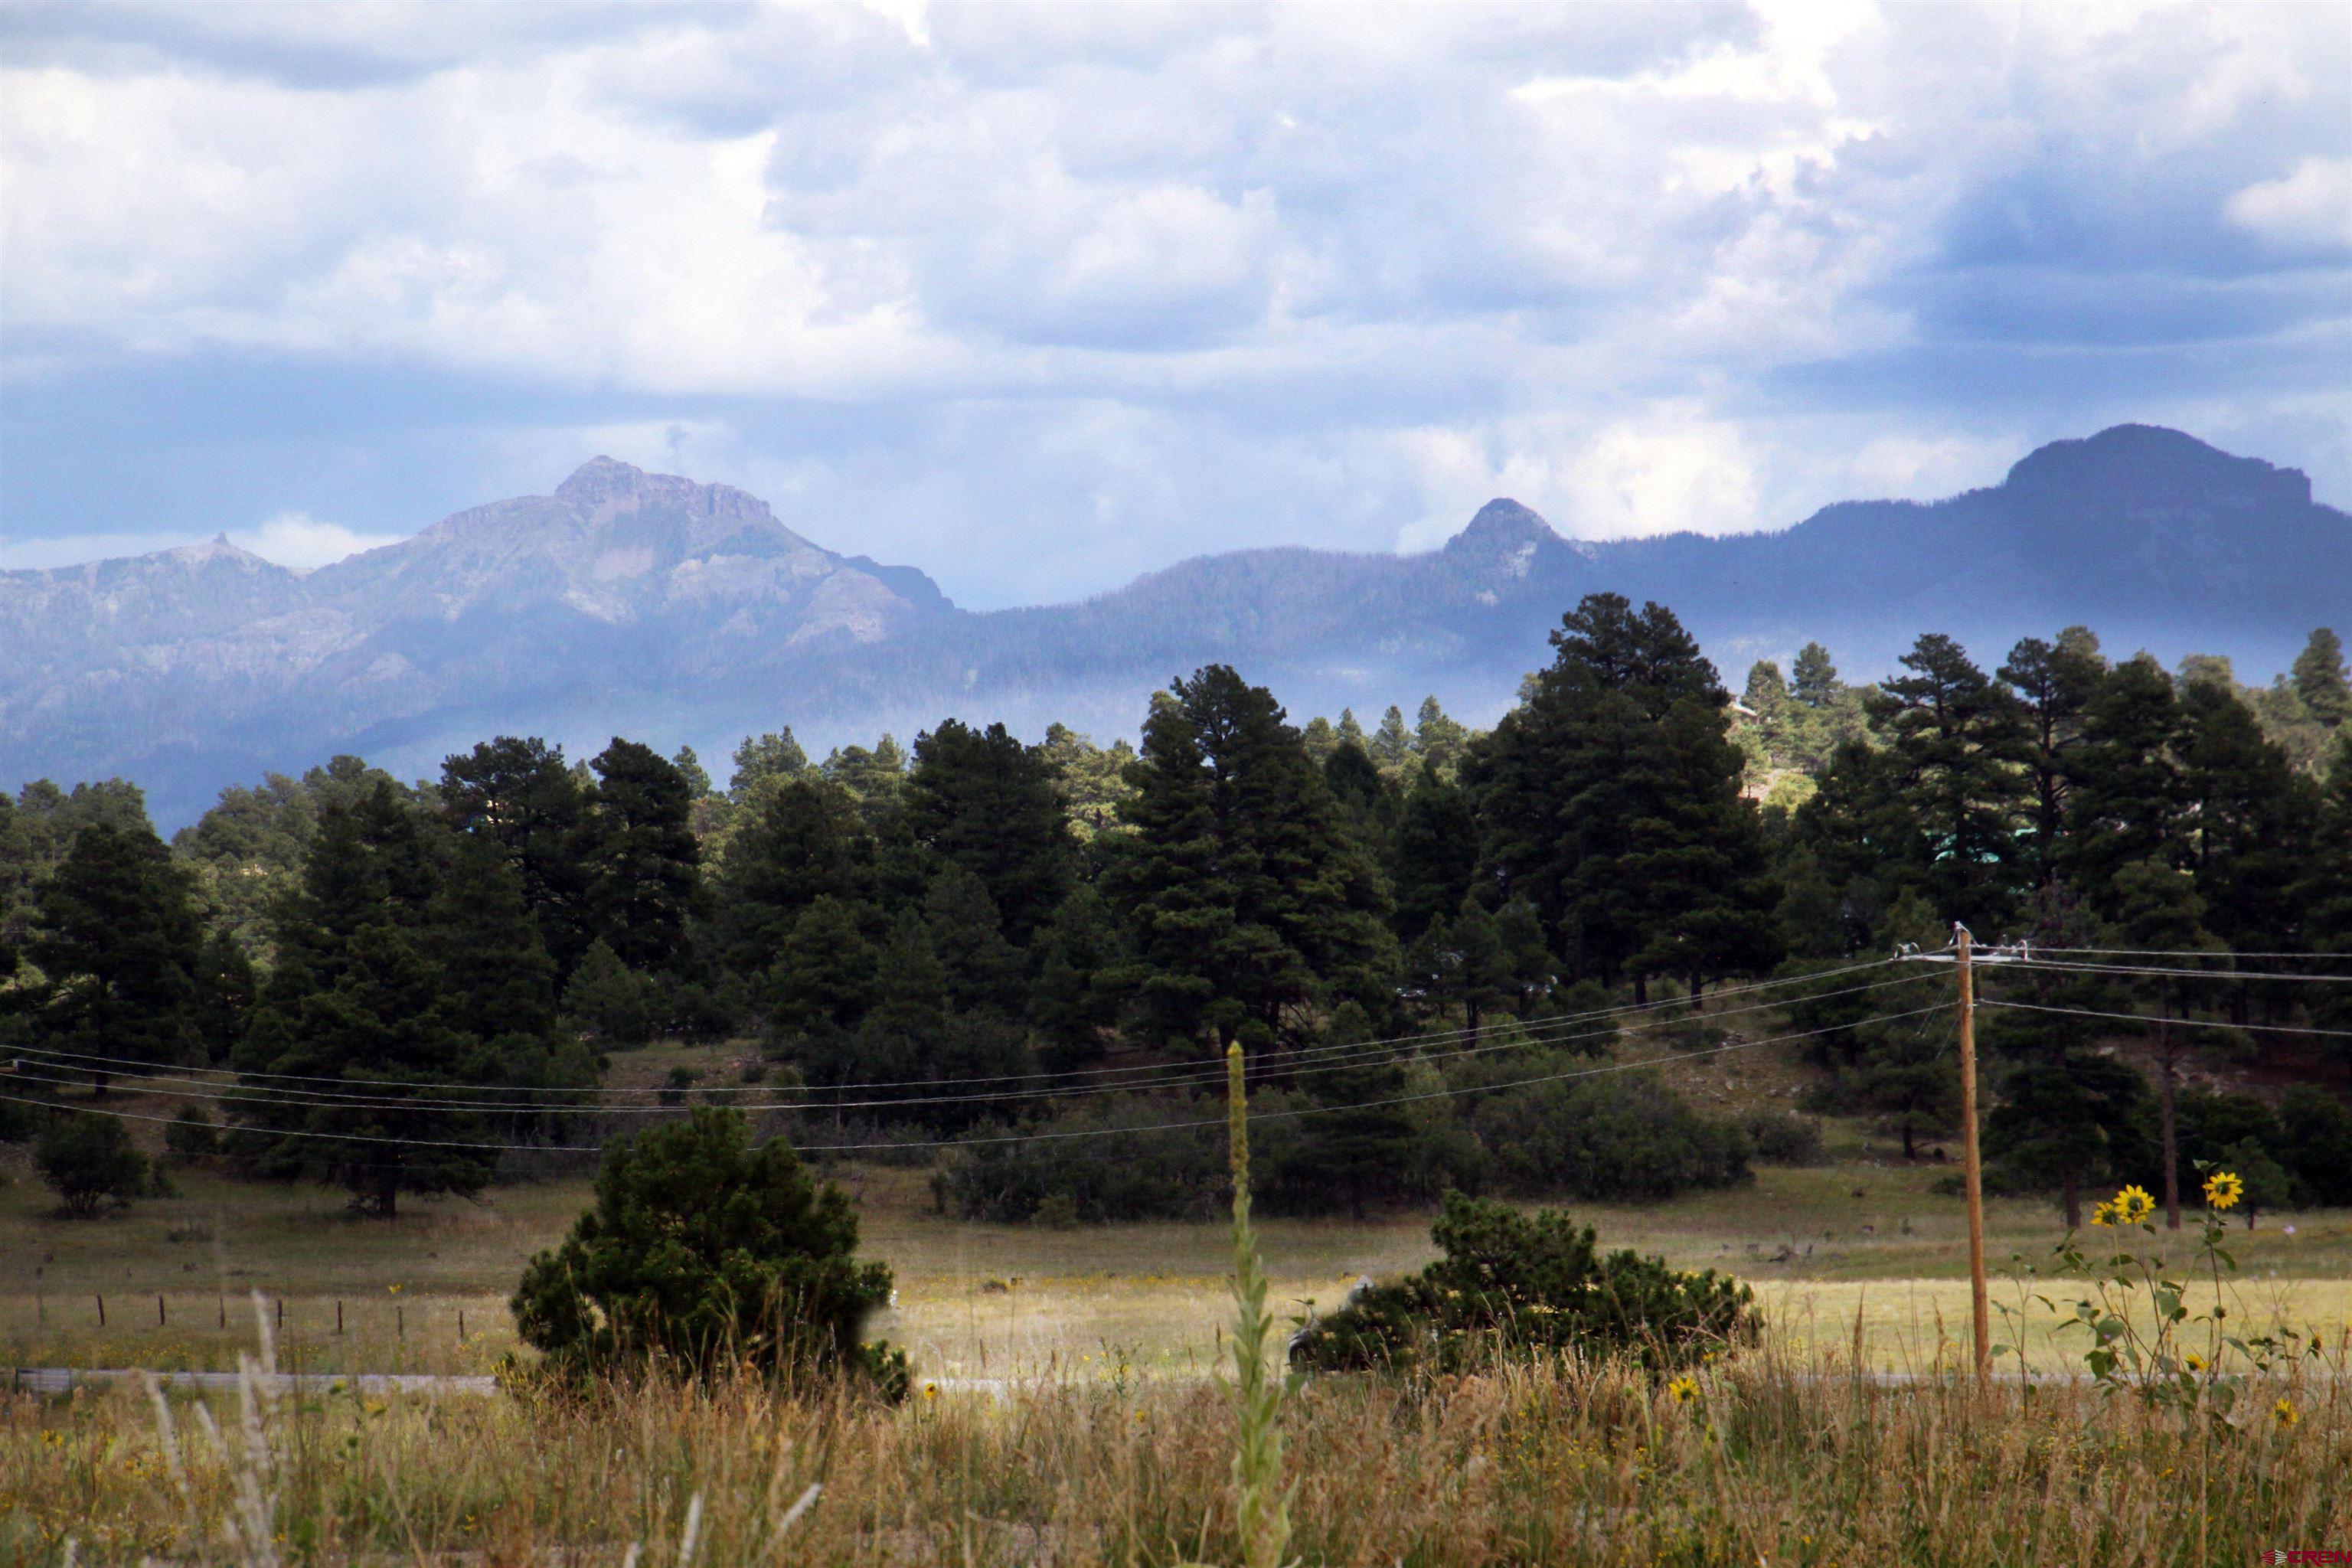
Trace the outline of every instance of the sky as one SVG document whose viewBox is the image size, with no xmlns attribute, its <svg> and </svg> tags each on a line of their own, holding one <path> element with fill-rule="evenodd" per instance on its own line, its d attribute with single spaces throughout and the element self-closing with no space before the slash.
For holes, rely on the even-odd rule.
<svg viewBox="0 0 2352 1568">
<path fill-rule="evenodd" d="M 1375 552 L 1433 548 L 1494 495 L 1517 497 L 1572 538 L 1780 528 L 1840 498 L 1943 495 L 1993 481 L 2034 445 L 2134 420 L 2308 471 L 2322 500 L 2352 504 L 2352 7 L 2337 5 L 1312 6 L 164 4 L 9 4 L 0 23 L 0 563 L 59 565 L 223 534 L 277 561 L 310 566 L 404 536 L 464 506 L 549 489 L 593 454 L 742 487 L 823 546 L 921 567 L 971 608 L 1071 599 L 1199 552 L 1277 543 Z"/>
</svg>

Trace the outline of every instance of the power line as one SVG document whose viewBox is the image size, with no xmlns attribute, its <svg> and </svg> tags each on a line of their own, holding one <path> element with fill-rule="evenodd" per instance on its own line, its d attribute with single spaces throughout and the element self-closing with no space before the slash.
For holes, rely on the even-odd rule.
<svg viewBox="0 0 2352 1568">
<path fill-rule="evenodd" d="M 404 1085 L 436 1098 L 355 1093 L 215 1081 L 182 1074 L 162 1073 L 141 1076 L 142 1090 L 172 1098 L 214 1100 L 322 1110 L 459 1110 L 520 1115 L 615 1116 L 667 1114 L 668 1105 L 534 1102 L 437 1098 L 440 1091 L 485 1093 L 480 1086 L 442 1082 Z M 737 1105 L 748 1112 L 832 1110 L 1045 1100 L 1072 1100 L 1099 1095 L 1198 1088 L 1223 1081 L 1223 1071 L 1195 1070 L 1185 1078 L 1139 1083 L 1088 1084 L 1068 1088 L 856 1100 L 821 1098 Z M 1616 1033 L 1612 1027 L 1557 1034 L 1555 1023 L 1506 1034 L 1490 1026 L 1488 1042 L 1452 1050 L 1381 1052 L 1367 1059 L 1277 1060 L 1265 1067 L 1262 1077 L 1291 1079 L 1358 1068 L 1453 1060 L 1505 1050 L 1554 1047 Z M 1806 1001 L 1875 991 L 1912 982 L 1907 976 L 1807 994 Z M 1785 1005 L 1765 1000 L 1708 1015 L 1709 1019 L 1734 1016 Z M 59 1087 L 75 1087 L 80 1080 L 24 1072 L 20 1067 L 16 1078 Z M 74 1071 L 71 1062 L 35 1062 L 54 1071 Z M 836 1092 L 826 1086 L 809 1086 L 800 1092 L 822 1096 Z M 582 1088 L 572 1093 L 648 1092 Z M 169 1083 L 193 1086 L 183 1089 L 157 1087 Z"/>
<path fill-rule="evenodd" d="M 2196 969 L 2050 962 L 2032 957 L 2004 955 L 1980 960 L 1990 965 L 2073 973 L 2178 977 L 2213 981 L 2278 981 L 2318 984 L 2352 982 L 2352 973 L 2316 974 L 2252 971 Z M 2217 959 L 2233 955 L 2214 954 Z"/>
<path fill-rule="evenodd" d="M 1193 1082 L 1222 1082 L 1223 1069 L 1212 1064 L 1181 1062 L 935 1079 L 859 1080 L 823 1087 L 826 1092 L 1086 1079 L 1099 1084 L 1107 1074 L 1158 1073 L 1171 1077 L 1118 1081 L 1113 1087 L 1153 1088 Z M 1304 1048 L 1286 1054 L 1286 1061 L 1374 1052 L 1382 1047 L 1475 1037 L 1485 1031 L 1466 1027 Z M 1808 973 L 1721 988 L 1715 994 L 1723 997 L 1785 988 L 1887 966 L 1894 959 L 1879 959 Z M 410 1080 L 239 1070 L 239 1079 L 337 1085 L 348 1088 L 420 1088 Z M 1548 1031 L 1567 1025 L 1606 1018 L 1629 1018 L 1688 1005 L 1680 998 L 1591 1010 L 1542 1020 L 1536 1027 Z M 153 1067 L 153 1062 L 46 1047 L 21 1047 L 16 1052 L 140 1069 Z M 487 1084 L 448 1085 L 474 1092 L 576 1096 L 593 1090 L 561 1086 Z M 705 1094 L 742 1095 L 780 1092 L 770 1086 L 711 1086 L 697 1091 Z M 1015 1098 L 1016 1091 L 1005 1090 L 977 1098 Z"/>
<path fill-rule="evenodd" d="M 1257 1119 L 1270 1121 L 1381 1108 L 1575 1079 L 1694 1059 L 1832 1033 L 1854 1026 L 1843 1024 L 1744 1041 L 1730 1042 L 1704 1049 L 1496 1083 L 1450 1088 L 1344 1105 L 1307 1107 L 1257 1113 Z M 1082 1138 L 1124 1136 L 1223 1126 L 1227 1118 L 1218 1117 L 1129 1128 L 1094 1128 L 942 1139 L 794 1145 L 800 1152 L 841 1152 L 1020 1143 Z M 267 1136 L 308 1138 L 334 1142 L 370 1142 L 408 1147 L 464 1149 L 477 1152 L 545 1154 L 585 1152 L 558 1147 L 336 1133 L 290 1129 L 263 1131 Z M 0 1094 L 0 1100 L 68 1112 L 78 1110 L 131 1121 L 169 1124 L 171 1118 L 97 1108 L 65 1106 L 21 1096 Z M 1949 1010 L 1954 1005 L 1947 1002 L 1857 1021 L 1884 1023 Z"/>
<path fill-rule="evenodd" d="M 2352 1030 L 2273 1025 L 2238 1024 L 2221 1020 L 2174 1017 L 2160 1021 L 2171 1026 L 2257 1031 L 2352 1038 Z M 1982 1000 L 1979 1005 L 1983 1006 L 2116 1020 L 2149 1025 L 2160 1022 L 2142 1015 L 1998 1000 Z"/>
<path fill-rule="evenodd" d="M 2224 958 L 2275 960 L 2281 959 L 2340 960 L 2346 954 L 2305 952 L 2253 952 L 2239 950 L 2168 950 L 2045 946 L 2035 942 L 2031 945 L 2029 952 L 2081 954 L 2220 959 Z"/>
</svg>

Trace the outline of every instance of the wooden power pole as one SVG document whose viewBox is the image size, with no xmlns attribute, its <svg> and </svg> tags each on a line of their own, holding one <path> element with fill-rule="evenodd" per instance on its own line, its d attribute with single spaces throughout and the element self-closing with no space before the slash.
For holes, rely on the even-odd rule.
<svg viewBox="0 0 2352 1568">
<path fill-rule="evenodd" d="M 1961 1075 L 1961 1128 L 1965 1194 L 1967 1213 L 1974 1359 L 1979 1384 L 1990 1382 L 1990 1345 L 1985 1260 L 1981 1176 L 1978 1120 L 1978 1074 L 1976 1059 L 1970 934 L 1965 926 L 1955 924 L 1958 1040 Z"/>
</svg>

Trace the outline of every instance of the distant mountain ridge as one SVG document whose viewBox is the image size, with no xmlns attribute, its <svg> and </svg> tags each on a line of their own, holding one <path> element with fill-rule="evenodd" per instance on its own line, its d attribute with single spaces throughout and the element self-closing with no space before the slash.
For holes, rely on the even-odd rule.
<svg viewBox="0 0 2352 1568">
<path fill-rule="evenodd" d="M 1036 732 L 1055 718 L 1101 733 L 1132 731 L 1150 690 L 1208 660 L 1232 661 L 1303 714 L 1437 696 L 1466 719 L 1489 721 L 1547 654 L 1545 635 L 1582 595 L 1604 588 L 1671 605 L 1736 684 L 1748 661 L 1822 639 L 1853 679 L 1877 679 L 1922 630 L 1948 631 L 1991 663 L 2019 637 L 2087 623 L 2116 651 L 2228 652 L 2251 672 L 2283 668 L 2313 625 L 2352 626 L 2352 517 L 2313 500 L 2306 477 L 2154 426 L 2125 426 L 2029 453 L 1999 485 L 1937 501 L 1841 501 L 1781 532 L 1572 543 L 1514 500 L 1492 500 L 1438 551 L 1358 555 L 1282 546 L 1193 558 L 1078 604 L 977 614 L 956 609 L 924 574 L 814 544 L 750 494 L 594 458 L 547 495 L 459 511 L 408 540 L 306 574 L 274 565 L 224 541 L 88 566 L 0 574 L 0 746 L 8 777 L 129 775 L 148 785 L 161 820 L 187 820 L 223 785 L 353 750 L 406 774 L 431 773 L 443 753 L 504 729 L 595 748 L 617 731 L 720 757 L 742 732 L 792 723 L 813 743 L 913 731 L 952 714 Z"/>
</svg>

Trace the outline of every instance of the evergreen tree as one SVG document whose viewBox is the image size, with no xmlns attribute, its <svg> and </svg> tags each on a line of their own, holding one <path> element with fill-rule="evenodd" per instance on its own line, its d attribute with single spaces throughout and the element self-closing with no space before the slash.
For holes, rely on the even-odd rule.
<svg viewBox="0 0 2352 1568">
<path fill-rule="evenodd" d="M 2165 859 L 2147 859 L 2124 866 L 2113 874 L 2104 903 L 2110 912 L 2109 945 L 2183 953 L 2208 951 L 2220 954 L 2221 945 L 2201 924 L 2204 907 L 2189 877 Z M 2155 1037 L 2162 1198 L 2168 1228 L 2179 1229 L 2179 1166 L 2176 1107 L 2179 1081 L 2179 1039 L 2171 1022 L 2185 1016 L 2200 983 L 2182 977 L 2158 974 L 2140 978 L 2140 994 L 2156 1008 Z M 2153 968 L 2196 968 L 2193 959 L 2166 959 Z"/>
<path fill-rule="evenodd" d="M 1391 784 L 1369 753 L 1360 746 L 1351 742 L 1336 745 L 1321 767 L 1327 790 L 1345 815 L 1352 836 L 1377 858 L 1386 859 L 1394 837 L 1396 810 Z"/>
<path fill-rule="evenodd" d="M 1987 1057 L 2009 1064 L 1998 1079 L 1996 1100 L 1984 1123 L 1986 1149 L 2023 1183 L 2057 1190 L 2069 1228 L 2080 1226 L 2084 1186 L 2137 1175 L 2151 1167 L 2156 1152 L 2145 1132 L 2148 1084 L 2137 1069 L 2099 1051 L 2109 1026 L 2095 1015 L 2123 1010 L 2129 999 L 2106 974 L 2027 969 L 2004 977 L 2005 994 L 2030 1006 L 1997 1009 L 1980 1016 L 1979 1039 Z M 2084 948 L 2098 940 L 2087 911 L 2063 884 L 2037 892 L 2025 910 L 2025 936 L 2032 947 Z"/>
<path fill-rule="evenodd" d="M 1433 694 L 1424 698 L 1417 712 L 1412 750 L 1424 767 L 1434 770 L 1441 777 L 1451 779 L 1458 768 L 1470 737 L 1466 728 L 1445 714 Z"/>
<path fill-rule="evenodd" d="M 485 1041 L 514 1034 L 546 1040 L 555 1033 L 557 1016 L 555 967 L 524 904 L 520 879 L 496 841 L 478 834 L 462 839 L 429 911 L 429 952 L 443 972 L 446 1016 L 453 1027 Z"/>
<path fill-rule="evenodd" d="M 1119 980 L 1128 957 L 1126 944 L 1113 911 L 1094 886 L 1082 883 L 1065 899 L 1052 924 L 1043 932 L 1040 971 L 1030 995 L 1029 1015 L 1044 1042 L 1041 1055 L 1046 1068 L 1059 1071 L 1084 1066 L 1102 1052 L 1105 1032 L 1118 1023 L 1124 997 Z"/>
<path fill-rule="evenodd" d="M 2154 861 L 2174 864 L 2185 858 L 2183 784 L 2174 752 L 2179 729 L 2178 707 L 2171 681 L 2152 659 L 2138 657 L 2116 668 L 2089 704 L 2082 743 L 2068 763 L 2074 819 L 2058 858 L 2095 909 L 2110 910 L 2115 879 L 2125 867 Z"/>
<path fill-rule="evenodd" d="M 1135 758 L 1132 744 L 1121 738 L 1106 749 L 1059 723 L 1048 725 L 1042 750 L 1062 795 L 1072 836 L 1084 846 L 1120 830 L 1119 807 L 1130 793 L 1124 780 L 1124 767 Z"/>
<path fill-rule="evenodd" d="M 2283 751 L 2261 733 L 2258 720 L 2231 689 L 2209 681 L 2189 683 L 2181 695 L 2179 750 L 2191 865 L 2207 926 L 2226 946 L 2242 951 L 2275 951 L 2288 947 L 2295 933 L 2299 911 L 2294 893 L 2302 868 L 2302 852 L 2317 803 L 2311 783 L 2295 775 Z"/>
<path fill-rule="evenodd" d="M 698 757 L 690 745 L 681 745 L 671 760 L 673 765 L 684 782 L 690 800 L 699 800 L 715 795 L 716 791 L 709 774 L 699 763 Z"/>
<path fill-rule="evenodd" d="M 913 768 L 906 782 L 903 826 L 911 837 L 937 856 L 978 876 L 1000 914 L 1007 940 L 1024 949 L 1058 907 L 1073 881 L 1072 842 L 1067 807 L 1052 763 L 1041 750 L 1025 747 L 999 722 L 979 731 L 950 719 L 915 742 Z"/>
<path fill-rule="evenodd" d="M 1866 707 L 1886 741 L 1889 794 L 1901 839 L 1877 846 L 1937 908 L 1989 937 L 2000 931 L 2015 912 L 2021 881 L 2016 830 L 2025 802 L 2020 764 L 2026 760 L 2030 740 L 2017 699 L 1986 678 L 1950 637 L 1928 633 L 1900 661 L 1910 674 L 1889 681 Z"/>
<path fill-rule="evenodd" d="M 1551 636 L 1557 657 L 1473 756 L 1468 779 L 1482 818 L 1485 861 L 1508 895 L 1528 898 L 1559 936 L 1570 974 L 1611 981 L 1631 971 L 1641 997 L 1649 973 L 1671 970 L 1698 980 L 1773 961 L 1769 912 L 1779 900 L 1764 862 L 1759 818 L 1739 792 L 1745 760 L 1727 738 L 1726 695 L 1695 642 L 1668 611 L 1652 604 L 1637 615 L 1619 595 L 1590 595 Z"/>
<path fill-rule="evenodd" d="M 802 778 L 810 769 L 807 756 L 788 725 L 781 731 L 745 737 L 732 754 L 733 770 L 729 784 L 729 795 L 738 806 L 751 805 L 757 794 L 765 787 Z"/>
<path fill-rule="evenodd" d="M 2295 892 L 2296 906 L 2303 910 L 2305 939 L 2313 952 L 2352 959 L 2352 726 L 2337 730 L 2324 789 L 2313 807 L 2309 851 Z M 2310 1000 L 2314 1021 L 2322 1027 L 2352 1032 L 2352 986 L 2314 986 L 2322 994 Z M 2345 1058 L 2352 1058 L 2352 1038 L 2338 1038 L 2337 1050 Z"/>
<path fill-rule="evenodd" d="M 583 955 L 562 994 L 562 1012 L 595 1037 L 617 1046 L 643 1046 L 652 1036 L 645 981 L 624 964 L 609 944 L 599 939 Z"/>
<path fill-rule="evenodd" d="M 1412 758 L 1412 742 L 1400 706 L 1391 705 L 1386 710 L 1367 748 L 1369 754 L 1382 775 L 1391 774 L 1403 769 Z"/>
<path fill-rule="evenodd" d="M 420 933 L 392 922 L 362 925 L 344 944 L 342 967 L 332 986 L 313 991 L 290 1007 L 265 1007 L 234 1059 L 245 1081 L 228 1100 L 242 1129 L 237 1148 L 273 1175 L 323 1180 L 351 1189 L 355 1205 L 393 1219 L 400 1194 L 478 1193 L 491 1178 L 495 1154 L 471 1145 L 493 1142 L 492 1127 L 479 1111 L 460 1106 L 467 1085 L 505 1082 L 500 1063 L 449 1022 L 447 978 L 427 954 Z M 339 1078 L 368 1080 L 365 1100 L 311 1100 L 287 1094 L 287 1083 Z"/>
<path fill-rule="evenodd" d="M 557 1373 L 578 1379 L 656 1368 L 704 1377 L 742 1365 L 767 1374 L 856 1374 L 894 1398 L 904 1394 L 908 1374 L 904 1354 L 863 1339 L 865 1325 L 893 1296 L 888 1268 L 855 1260 L 858 1222 L 838 1189 L 814 1185 L 790 1145 L 776 1140 L 756 1147 L 740 1113 L 706 1110 L 614 1147 L 596 1178 L 596 1202 L 559 1247 L 533 1258 L 511 1303 L 519 1331 Z"/>
<path fill-rule="evenodd" d="M 998 911 L 984 882 L 971 870 L 950 860 L 933 879 L 924 900 L 924 920 L 932 946 L 946 974 L 948 1001 L 961 1013 L 980 1011 L 1002 1017 L 1018 1012 L 1027 985 L 1022 956 L 1005 939 Z"/>
<path fill-rule="evenodd" d="M 875 845 L 849 795 L 838 785 L 793 774 L 776 774 L 756 789 L 723 853 L 714 888 L 715 923 L 719 956 L 737 973 L 756 974 L 772 963 L 799 917 L 820 897 L 854 900 L 868 896 Z"/>
<path fill-rule="evenodd" d="M 817 899 L 798 917 L 766 979 L 772 1014 L 781 1029 L 810 1034 L 836 1029 L 854 1029 L 873 1003 L 877 983 L 877 952 L 861 930 L 861 912 L 871 919 L 871 907 L 853 905 L 828 895 Z"/>
<path fill-rule="evenodd" d="M 1250 1031 L 1265 1041 L 1303 1026 L 1305 1009 L 1322 1001 L 1379 996 L 1395 965 L 1386 890 L 1370 857 L 1347 830 L 1340 810 L 1269 692 L 1248 685 L 1228 667 L 1212 666 L 1174 685 L 1169 701 L 1156 701 L 1145 725 L 1143 748 L 1129 776 L 1138 794 L 1128 810 L 1137 840 L 1114 867 L 1113 885 L 1134 929 L 1139 971 L 1139 997 L 1164 1037 L 1213 1032 L 1221 1043 Z"/>
<path fill-rule="evenodd" d="M 1547 942 L 1540 918 L 1533 905 L 1522 897 L 1506 900 L 1495 917 L 1495 931 L 1513 994 L 1509 1005 L 1516 1016 L 1529 1018 L 1542 999 L 1550 994 L 1556 976 L 1556 964 Z"/>
<path fill-rule="evenodd" d="M 192 1017 L 207 1063 L 217 1065 L 225 1062 L 243 1036 L 258 996 L 258 981 L 254 966 L 240 945 L 226 933 L 215 931 L 205 938 L 193 973 L 195 993 Z"/>
<path fill-rule="evenodd" d="M 1844 689 L 1829 651 L 1817 641 L 1809 641 L 1799 652 L 1793 663 L 1790 692 L 1794 700 L 1806 708 L 1820 710 L 1831 707 Z"/>
<path fill-rule="evenodd" d="M 594 936 L 588 929 L 587 796 L 559 749 L 537 738 L 501 736 L 445 761 L 439 799 L 443 816 L 462 835 L 487 835 L 502 847 L 519 880 L 522 900 L 561 974 L 568 974 Z"/>
<path fill-rule="evenodd" d="M 1339 721 L 1333 732 L 1335 744 L 1352 744 L 1369 752 L 1369 738 L 1350 708 L 1343 708 Z"/>
<path fill-rule="evenodd" d="M 2058 876 L 2069 829 L 2069 792 L 2073 783 L 2072 754 L 2083 740 L 2087 712 L 2099 694 L 2106 672 L 2087 633 L 2078 626 L 2062 634 L 2055 645 L 2031 637 L 2017 643 L 1997 675 L 2019 699 L 2027 728 L 2025 760 L 2031 788 L 2029 813 L 2030 836 L 2024 847 L 2037 884 L 2047 886 Z"/>
<path fill-rule="evenodd" d="M 2315 629 L 2292 667 L 2292 687 L 2313 719 L 2330 731 L 2338 729 L 2352 718 L 2352 681 L 2348 681 L 2342 641 L 2332 628 L 2322 627 Z"/>
<path fill-rule="evenodd" d="M 868 824 L 877 827 L 890 819 L 901 801 L 906 783 L 907 755 L 892 735 L 885 733 L 871 750 L 856 746 L 835 749 L 819 766 L 822 778 L 846 790 Z"/>
<path fill-rule="evenodd" d="M 1426 761 L 1402 804 L 1391 844 L 1390 876 L 1395 900 L 1395 925 L 1399 939 L 1410 944 L 1433 921 L 1457 908 L 1471 888 L 1478 857 L 1478 823 L 1467 794 Z"/>
<path fill-rule="evenodd" d="M 590 929 L 632 967 L 650 970 L 667 965 L 678 956 L 687 940 L 687 922 L 699 897 L 699 847 L 690 828 L 691 793 L 678 769 L 645 745 L 617 737 L 590 765 L 599 780 L 586 821 L 592 862 L 586 897 Z"/>
<path fill-rule="evenodd" d="M 77 832 L 63 859 L 39 888 L 24 956 L 40 970 L 44 982 L 21 1000 L 29 1045 L 69 1058 L 58 1064 L 89 1073 L 101 1094 L 110 1077 L 200 1062 L 207 1056 L 198 1026 L 203 936 L 189 894 L 189 879 L 144 825 L 127 830 L 99 823 Z"/>
</svg>

